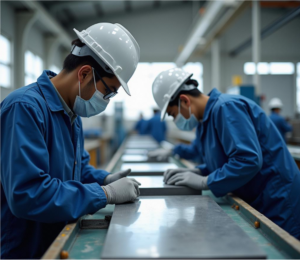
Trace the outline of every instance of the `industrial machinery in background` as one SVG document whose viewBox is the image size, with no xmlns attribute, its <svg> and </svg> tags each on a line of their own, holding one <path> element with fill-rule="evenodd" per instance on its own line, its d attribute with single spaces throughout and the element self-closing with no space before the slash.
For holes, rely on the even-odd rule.
<svg viewBox="0 0 300 260">
<path fill-rule="evenodd" d="M 113 143 L 114 151 L 116 151 L 122 143 L 124 140 L 126 136 L 126 131 L 124 126 L 123 109 L 123 102 L 115 102 L 114 124 L 114 132 Z"/>
</svg>

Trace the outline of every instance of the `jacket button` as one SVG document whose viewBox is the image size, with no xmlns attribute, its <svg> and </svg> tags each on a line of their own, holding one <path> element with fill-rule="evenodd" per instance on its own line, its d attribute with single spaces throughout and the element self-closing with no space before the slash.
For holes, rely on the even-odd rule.
<svg viewBox="0 0 300 260">
<path fill-rule="evenodd" d="M 75 164 L 76 166 L 77 162 L 76 160 L 74 164 Z"/>
</svg>

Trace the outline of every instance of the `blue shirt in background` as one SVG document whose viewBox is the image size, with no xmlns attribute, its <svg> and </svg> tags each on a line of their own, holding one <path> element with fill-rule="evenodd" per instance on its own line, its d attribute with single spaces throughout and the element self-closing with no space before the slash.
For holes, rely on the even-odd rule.
<svg viewBox="0 0 300 260">
<path fill-rule="evenodd" d="M 152 118 L 148 120 L 146 130 L 147 128 L 146 132 L 150 134 L 156 141 L 160 143 L 162 141 L 166 140 L 166 134 L 167 128 L 166 123 L 165 121 L 161 121 L 160 117 L 160 113 L 158 111 Z"/>
<path fill-rule="evenodd" d="M 277 113 L 276 112 L 272 112 L 270 116 L 270 118 L 277 128 L 284 140 L 285 138 L 285 134 L 292 131 L 292 126 L 286 122 L 286 120 L 281 116 Z"/>
</svg>

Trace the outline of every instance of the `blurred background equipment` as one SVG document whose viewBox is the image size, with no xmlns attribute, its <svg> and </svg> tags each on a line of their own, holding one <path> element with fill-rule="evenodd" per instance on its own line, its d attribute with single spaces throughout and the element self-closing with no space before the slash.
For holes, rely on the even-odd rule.
<svg viewBox="0 0 300 260">
<path fill-rule="evenodd" d="M 299 48 L 300 36 L 297 32 L 300 25 L 300 1 L 222 1 L 42 1 L 1 1 L 0 70 L 0 96 L 1 102 L 11 91 L 37 80 L 43 69 L 49 69 L 59 73 L 62 68 L 62 61 L 71 50 L 71 41 L 76 38 L 73 27 L 80 31 L 95 23 L 104 22 L 120 23 L 126 27 L 136 38 L 141 48 L 141 58 L 136 71 L 128 84 L 132 94 L 128 97 L 122 89 L 118 95 L 111 99 L 106 111 L 95 118 L 83 119 L 84 136 L 90 140 L 99 139 L 101 144 L 96 156 L 97 165 L 105 165 L 125 138 L 136 126 L 152 120 L 153 109 L 156 105 L 151 92 L 151 86 L 156 76 L 162 71 L 178 66 L 191 73 L 199 83 L 199 89 L 207 95 L 214 87 L 225 93 L 234 93 L 243 95 L 259 103 L 266 113 L 271 113 L 268 104 L 272 98 L 279 97 L 284 105 L 280 113 L 284 118 L 288 118 L 293 130 L 286 137 L 287 144 L 300 145 L 300 57 Z M 189 143 L 195 140 L 195 132 L 183 132 L 177 129 L 171 119 L 167 117 L 165 134 L 154 133 L 158 141 L 166 140 L 174 144 L 181 143 Z M 141 134 L 151 134 L 139 126 L 135 130 Z"/>
</svg>

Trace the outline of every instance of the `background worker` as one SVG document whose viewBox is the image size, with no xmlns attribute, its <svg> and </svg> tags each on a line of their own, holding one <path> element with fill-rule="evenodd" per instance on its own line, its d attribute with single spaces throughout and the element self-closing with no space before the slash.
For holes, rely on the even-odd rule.
<svg viewBox="0 0 300 260">
<path fill-rule="evenodd" d="M 178 156 L 183 159 L 194 161 L 194 162 L 199 164 L 203 163 L 202 154 L 200 150 L 200 146 L 198 145 L 200 141 L 199 136 L 200 138 L 201 124 L 197 124 L 199 125 L 196 128 L 196 136 L 195 140 L 193 140 L 191 144 L 178 144 L 173 147 L 168 149 L 162 148 L 157 149 L 148 153 L 148 157 L 152 158 L 156 158 L 159 161 L 164 161 L 171 156 Z M 197 88 L 198 84 L 195 80 L 191 80 L 185 83 L 188 85 L 193 85 Z"/>
<path fill-rule="evenodd" d="M 285 134 L 292 131 L 292 126 L 280 115 L 283 105 L 280 99 L 278 98 L 274 98 L 270 100 L 269 107 L 271 111 L 270 118 L 275 125 L 282 136 L 285 141 Z"/>
<path fill-rule="evenodd" d="M 147 135 L 147 122 L 148 124 L 147 119 L 146 121 L 143 117 L 143 115 L 141 112 L 140 117 L 139 121 L 136 124 L 134 128 L 135 131 L 140 135 Z"/>
<path fill-rule="evenodd" d="M 133 179 L 126 178 L 130 170 L 112 174 L 105 171 L 96 169 L 89 165 L 89 155 L 84 149 L 82 125 L 80 117 L 90 117 L 103 112 L 121 85 L 128 95 L 130 94 L 127 83 L 136 69 L 140 55 L 139 46 L 131 34 L 123 26 L 116 24 L 98 23 L 81 32 L 74 29 L 79 39 L 73 41 L 71 53 L 64 59 L 63 70 L 57 75 L 50 71 L 44 71 L 36 82 L 16 90 L 9 95 L 1 104 L 1 151 L 1 172 L 1 258 L 12 258 L 16 259 L 33 258 L 40 258 L 66 224 L 86 214 L 92 214 L 109 204 L 121 203 L 135 200 L 139 194 L 138 182 Z M 120 35 L 124 41 L 118 40 Z"/>
<path fill-rule="evenodd" d="M 218 90 L 214 89 L 207 95 L 202 94 L 198 89 L 185 84 L 193 75 L 177 68 L 162 72 L 158 75 L 153 83 L 152 90 L 154 99 L 161 110 L 161 120 L 165 118 L 166 113 L 175 118 L 174 122 L 179 129 L 189 131 L 197 126 L 201 122 L 200 140 L 199 145 L 205 163 L 192 170 L 187 168 L 168 170 L 164 173 L 164 180 L 167 184 L 180 185 L 185 185 L 192 188 L 202 190 L 210 189 L 216 197 L 222 197 L 231 191 L 296 238 L 300 239 L 300 199 L 299 195 L 300 179 L 300 172 L 294 160 L 290 154 L 280 134 L 269 118 L 257 104 L 247 98 L 237 95 L 221 94 Z"/>
<path fill-rule="evenodd" d="M 159 143 L 165 140 L 166 140 L 166 135 L 167 127 L 165 122 L 161 122 L 160 117 L 160 111 L 157 109 L 153 109 L 153 117 L 146 122 L 146 132 L 149 134 Z"/>
</svg>

